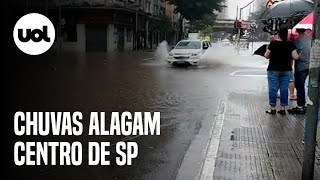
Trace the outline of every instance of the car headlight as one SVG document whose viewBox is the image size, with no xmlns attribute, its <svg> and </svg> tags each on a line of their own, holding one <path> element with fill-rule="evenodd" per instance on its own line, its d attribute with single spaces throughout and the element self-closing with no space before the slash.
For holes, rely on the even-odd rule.
<svg viewBox="0 0 320 180">
<path fill-rule="evenodd" d="M 173 53 L 169 53 L 169 56 L 173 56 Z"/>
<path fill-rule="evenodd" d="M 199 52 L 197 53 L 192 53 L 191 56 L 197 56 L 201 53 Z"/>
</svg>

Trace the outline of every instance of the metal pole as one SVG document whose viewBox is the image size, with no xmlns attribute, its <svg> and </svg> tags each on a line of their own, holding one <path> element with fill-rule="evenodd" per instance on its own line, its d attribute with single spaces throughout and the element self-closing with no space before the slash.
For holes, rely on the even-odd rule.
<svg viewBox="0 0 320 180">
<path fill-rule="evenodd" d="M 243 7 L 242 8 L 242 9 L 245 8 L 255 2 L 257 0 L 252 0 L 252 1 L 248 3 L 248 4 Z"/>
<path fill-rule="evenodd" d="M 238 20 L 238 16 L 239 6 L 237 6 L 236 16 L 236 20 Z"/>
<path fill-rule="evenodd" d="M 240 46 L 239 48 L 240 44 L 241 31 L 241 27 L 242 23 L 239 28 L 238 26 L 238 36 L 237 49 L 239 50 Z M 242 8 L 240 8 L 239 12 L 240 10 L 239 15 L 239 20 L 243 21 L 242 20 Z M 239 53 L 239 51 L 237 52 Z"/>
<path fill-rule="evenodd" d="M 319 72 L 320 64 L 320 35 L 319 28 L 320 24 L 319 20 L 320 10 L 320 0 L 314 0 L 315 7 L 314 14 L 314 27 L 313 25 L 314 40 L 312 46 L 311 54 L 310 58 L 309 81 L 308 96 L 311 102 L 312 103 L 308 103 L 307 112 L 307 118 L 305 128 L 305 145 L 303 157 L 302 180 L 313 180 L 314 176 L 314 172 L 315 150 L 316 145 L 317 123 L 318 114 L 319 96 L 319 76 L 320 70 Z"/>
</svg>

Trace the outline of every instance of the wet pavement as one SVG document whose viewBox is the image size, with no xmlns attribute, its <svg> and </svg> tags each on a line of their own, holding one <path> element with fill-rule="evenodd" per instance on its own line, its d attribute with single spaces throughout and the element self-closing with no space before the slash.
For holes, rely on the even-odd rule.
<svg viewBox="0 0 320 180">
<path fill-rule="evenodd" d="M 228 179 L 267 179 L 265 180 L 281 179 L 286 180 L 301 179 L 303 158 L 303 144 L 301 143 L 303 134 L 303 129 L 306 116 L 302 115 L 267 115 L 263 112 L 268 107 L 268 103 L 264 100 L 268 97 L 261 92 L 234 92 L 229 94 L 226 101 L 226 108 L 224 114 L 223 130 L 221 135 L 219 149 L 216 158 L 214 172 L 212 175 L 213 179 L 221 180 Z M 315 169 L 314 179 L 320 179 L 320 147 L 316 146 Z M 320 127 L 318 127 L 317 139 L 320 140 Z M 294 105 L 295 101 L 291 101 L 290 106 Z"/>
<path fill-rule="evenodd" d="M 113 155 L 111 159 L 111 166 L 105 166 L 89 167 L 84 165 L 80 167 L 53 166 L 43 167 L 21 167 L 13 169 L 18 173 L 10 175 L 17 178 L 30 177 L 37 179 L 76 179 L 171 179 L 175 178 L 190 146 L 194 140 L 211 138 L 205 134 L 199 133 L 204 126 L 212 127 L 220 105 L 221 98 L 230 93 L 239 92 L 266 92 L 266 59 L 256 56 L 251 56 L 252 50 L 241 50 L 239 55 L 232 47 L 223 47 L 215 44 L 205 55 L 204 61 L 197 67 L 172 67 L 151 52 L 136 52 L 108 54 L 98 53 L 76 54 L 63 54 L 60 59 L 53 56 L 42 56 L 29 59 L 16 59 L 11 67 L 11 90 L 9 107 L 12 112 L 19 111 L 82 111 L 87 118 L 90 111 L 102 111 L 107 112 L 107 118 L 112 111 L 143 111 L 161 111 L 161 136 L 88 136 L 85 127 L 82 137 L 33 137 L 33 141 L 80 141 L 84 144 L 89 141 L 110 141 L 113 145 L 119 141 L 136 141 L 139 146 L 139 153 L 138 158 L 134 160 L 132 166 L 117 167 Z M 83 121 L 84 126 L 88 128 L 89 118 Z M 264 43 L 254 43 L 255 48 Z M 13 142 L 22 138 L 9 139 Z M 109 150 L 114 151 L 116 147 L 112 146 Z M 265 103 L 267 99 L 259 99 Z M 13 146 L 7 150 L 12 151 Z M 28 136 L 21 139 L 27 140 Z M 9 129 L 12 133 L 14 129 Z M 83 156 L 87 156 L 85 151 Z"/>
</svg>

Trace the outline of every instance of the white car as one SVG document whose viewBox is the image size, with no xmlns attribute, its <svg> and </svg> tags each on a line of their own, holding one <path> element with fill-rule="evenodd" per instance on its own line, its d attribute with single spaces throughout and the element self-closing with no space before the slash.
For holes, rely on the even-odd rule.
<svg viewBox="0 0 320 180">
<path fill-rule="evenodd" d="M 167 60 L 168 63 L 174 65 L 181 64 L 185 64 L 187 63 L 191 65 L 198 65 L 201 58 L 201 57 L 208 48 L 211 47 L 211 43 L 209 41 L 199 40 L 183 40 L 179 42 L 178 42 L 176 46 L 170 51 Z"/>
</svg>

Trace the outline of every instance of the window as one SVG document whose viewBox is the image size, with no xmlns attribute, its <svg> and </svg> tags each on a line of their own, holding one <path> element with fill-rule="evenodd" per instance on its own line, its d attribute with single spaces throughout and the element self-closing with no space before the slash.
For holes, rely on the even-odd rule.
<svg viewBox="0 0 320 180">
<path fill-rule="evenodd" d="M 150 13 L 151 3 L 149 2 L 145 2 L 145 11 L 148 13 Z"/>
<path fill-rule="evenodd" d="M 132 33 L 132 29 L 127 29 L 127 35 L 126 33 L 127 37 L 126 35 L 127 41 L 128 42 L 132 42 L 132 38 L 133 34 Z"/>
<path fill-rule="evenodd" d="M 158 5 L 154 5 L 154 14 L 157 15 L 159 14 L 159 9 Z"/>
<path fill-rule="evenodd" d="M 151 13 L 151 3 L 149 1 L 148 6 L 148 12 Z"/>
<path fill-rule="evenodd" d="M 165 8 L 161 7 L 160 10 L 160 15 L 164 15 L 165 13 Z"/>
<path fill-rule="evenodd" d="M 66 42 L 77 42 L 77 25 L 74 21 L 70 20 L 68 22 L 68 19 L 65 25 L 64 25 L 62 29 L 63 41 Z"/>
<path fill-rule="evenodd" d="M 178 43 L 176 47 L 176 49 L 200 49 L 201 47 L 201 42 L 199 41 L 183 41 L 179 43 Z"/>
</svg>

